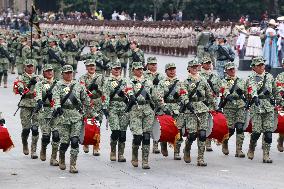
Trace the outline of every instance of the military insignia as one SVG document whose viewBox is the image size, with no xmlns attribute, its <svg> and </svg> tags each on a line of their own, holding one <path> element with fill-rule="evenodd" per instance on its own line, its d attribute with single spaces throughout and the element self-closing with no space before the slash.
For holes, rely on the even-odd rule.
<svg viewBox="0 0 284 189">
<path fill-rule="evenodd" d="M 112 83 L 111 81 L 111 86 L 112 88 L 116 88 L 118 85 L 119 84 L 115 81 L 113 81 Z"/>
<path fill-rule="evenodd" d="M 50 84 L 44 84 L 44 87 L 47 91 L 50 87 Z"/>
<path fill-rule="evenodd" d="M 191 83 L 190 87 L 191 86 L 193 88 L 197 87 L 196 86 L 195 83 Z"/>
<path fill-rule="evenodd" d="M 169 81 L 165 81 L 164 85 L 165 83 L 165 86 L 169 86 L 170 84 L 170 82 Z"/>
<path fill-rule="evenodd" d="M 142 83 L 138 83 L 134 86 L 138 89 L 140 89 L 142 85 L 140 84 Z"/>
<path fill-rule="evenodd" d="M 70 88 L 68 87 L 67 87 L 62 90 L 66 93 L 64 94 L 68 94 L 70 90 Z"/>
</svg>

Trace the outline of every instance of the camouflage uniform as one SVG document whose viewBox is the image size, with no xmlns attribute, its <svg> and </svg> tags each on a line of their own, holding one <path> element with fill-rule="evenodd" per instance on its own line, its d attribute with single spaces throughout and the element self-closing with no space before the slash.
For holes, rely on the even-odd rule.
<svg viewBox="0 0 284 189">
<path fill-rule="evenodd" d="M 116 44 L 117 54 L 118 57 L 123 69 L 123 73 L 124 77 L 126 77 L 126 73 L 128 61 L 127 51 L 128 52 L 130 48 L 129 49 L 130 41 L 126 38 L 126 34 L 124 33 L 119 34 L 122 36 L 118 39 L 118 40 Z"/>
<path fill-rule="evenodd" d="M 106 53 L 106 55 L 109 59 L 111 63 L 117 62 L 117 58 L 116 49 L 117 42 L 115 38 L 113 36 L 112 38 L 105 41 L 103 49 L 105 49 Z"/>
<path fill-rule="evenodd" d="M 132 164 L 134 167 L 138 167 L 138 153 L 139 147 L 142 140 L 142 169 L 149 169 L 148 160 L 149 153 L 150 147 L 150 135 L 155 115 L 150 105 L 152 98 L 151 94 L 151 90 L 153 86 L 151 82 L 143 77 L 138 78 L 134 76 L 130 81 L 130 85 L 133 90 L 129 93 L 132 98 L 135 98 L 135 104 L 130 111 L 130 129 L 133 135 L 132 152 Z M 143 69 L 144 67 L 141 62 L 133 62 L 131 69 Z"/>
<path fill-rule="evenodd" d="M 36 97 L 35 95 L 36 107 L 37 111 L 39 111 L 38 118 L 42 133 L 41 144 L 40 159 L 43 161 L 47 160 L 46 159 L 46 150 L 47 146 L 50 142 L 50 138 L 52 133 L 52 152 L 50 161 L 50 165 L 54 166 L 58 166 L 59 165 L 57 160 L 56 160 L 59 143 L 60 140 L 59 135 L 59 131 L 57 127 L 56 123 L 53 119 L 50 123 L 49 121 L 51 118 L 52 113 L 54 109 L 53 107 L 52 92 L 52 91 L 55 86 L 57 81 L 53 79 L 49 80 L 45 78 L 42 81 L 38 82 L 35 86 L 35 91 Z M 50 64 L 46 64 L 43 69 L 43 72 L 50 70 L 54 70 Z"/>
<path fill-rule="evenodd" d="M 65 43 L 66 58 L 66 62 L 67 64 L 72 66 L 74 70 L 74 76 L 77 70 L 77 68 L 78 60 L 77 62 L 76 57 L 80 55 L 79 53 L 81 53 L 80 49 L 80 45 L 78 40 L 74 38 L 70 39 Z"/>
<path fill-rule="evenodd" d="M 9 53 L 8 50 L 7 45 L 5 43 L 1 43 L 3 44 L 0 44 L 1 51 L 0 56 L 0 87 L 2 83 L 2 78 L 3 76 L 4 87 L 7 88 L 8 73 L 9 65 L 9 60 L 13 59 L 11 58 Z M 2 37 L 0 37 L 0 40 L 4 40 L 4 38 Z"/>
<path fill-rule="evenodd" d="M 223 103 L 224 104 L 222 108 L 224 108 L 223 112 L 226 118 L 229 129 L 229 137 L 233 136 L 236 129 L 236 152 L 235 157 L 239 157 L 242 158 L 246 155 L 242 152 L 242 148 L 244 137 L 244 130 L 245 112 L 244 107 L 245 109 L 245 104 L 246 86 L 245 82 L 242 78 L 226 76 L 223 80 L 222 89 L 223 87 L 224 91 L 222 95 L 222 99 L 220 105 Z M 228 144 L 228 138 L 222 143 L 222 150 L 225 155 L 229 155 Z M 234 63 L 230 62 L 225 65 L 225 70 L 235 68 Z"/>
<path fill-rule="evenodd" d="M 30 130 L 32 131 L 31 155 L 31 158 L 34 159 L 38 158 L 36 152 L 38 137 L 39 139 L 38 122 L 37 117 L 33 111 L 36 102 L 34 96 L 34 94 L 35 84 L 41 80 L 41 77 L 34 74 L 34 73 L 30 75 L 25 72 L 24 71 L 23 75 L 19 76 L 16 82 L 18 82 L 17 86 L 15 86 L 14 85 L 14 93 L 22 95 L 21 99 L 22 99 L 19 105 L 20 109 L 20 115 L 22 127 L 22 133 L 21 133 L 23 148 L 23 153 L 26 155 L 30 154 L 29 153 L 28 144 L 27 140 L 29 136 Z M 34 66 L 36 61 L 33 59 L 26 59 L 24 63 L 25 66 Z M 25 94 L 24 95 L 24 90 L 25 90 L 29 91 Z M 15 91 L 15 87 L 18 89 L 16 90 Z"/>
<path fill-rule="evenodd" d="M 126 137 L 126 133 L 129 122 L 129 113 L 125 112 L 127 100 L 125 96 L 124 92 L 127 87 L 127 80 L 121 76 L 117 77 L 111 74 L 110 76 L 106 81 L 103 88 L 103 94 L 105 98 L 103 102 L 103 110 L 109 122 L 110 128 L 112 132 L 110 138 L 110 147 L 111 145 L 110 160 L 112 161 L 116 161 L 116 147 L 118 142 L 118 162 L 125 162 L 124 153 Z M 112 65 L 112 69 L 116 69 L 121 68 L 121 63 L 117 62 Z"/>
<path fill-rule="evenodd" d="M 128 66 L 129 73 L 129 77 L 133 76 L 132 75 L 132 66 L 133 62 L 142 62 L 142 63 L 144 67 L 145 60 L 144 56 L 144 52 L 141 49 L 137 48 L 134 50 L 132 50 L 128 52 L 129 60 L 129 68 Z"/>
<path fill-rule="evenodd" d="M 250 143 L 248 153 L 247 155 L 249 159 L 254 159 L 254 153 L 255 149 L 257 142 L 262 132 L 264 136 L 263 145 L 263 163 L 273 163 L 269 156 L 270 146 L 272 142 L 272 133 L 274 130 L 274 91 L 275 89 L 273 76 L 270 74 L 265 72 L 261 74 L 257 74 L 254 70 L 253 73 L 249 75 L 246 85 L 252 92 L 251 96 L 254 103 L 251 108 L 252 128 L 252 133 L 250 139 Z M 266 61 L 261 57 L 257 57 L 252 60 L 252 67 L 262 64 Z"/>
<path fill-rule="evenodd" d="M 89 98 L 90 96 L 93 113 L 96 115 L 100 115 L 97 118 L 101 125 L 102 123 L 103 117 L 101 112 L 102 106 L 101 100 L 103 87 L 103 78 L 101 74 L 94 73 L 93 75 L 87 73 L 83 75 L 79 78 L 80 85 L 81 84 L 86 88 Z M 93 154 L 94 156 L 98 156 L 100 155 L 99 150 L 99 144 L 95 146 L 93 146 Z M 85 64 L 85 66 L 93 65 L 95 66 L 96 64 L 94 60 L 95 59 L 88 59 Z M 86 145 L 84 146 L 84 150 L 87 154 L 89 150 L 88 145 Z"/>
<path fill-rule="evenodd" d="M 186 163 L 191 162 L 190 153 L 192 143 L 198 138 L 198 153 L 197 166 L 204 166 L 208 165 L 204 161 L 204 156 L 206 136 L 206 131 L 208 128 L 208 113 L 209 109 L 204 102 L 206 98 L 209 104 L 214 104 L 214 100 L 209 85 L 204 78 L 199 75 L 195 76 L 189 74 L 188 78 L 184 82 L 183 86 L 188 94 L 182 95 L 183 102 L 185 115 L 186 123 L 186 129 L 188 134 L 184 150 L 184 159 Z M 188 67 L 201 65 L 196 59 L 189 62 Z"/>
<path fill-rule="evenodd" d="M 86 89 L 76 81 L 67 82 L 63 80 L 57 82 L 55 87 L 53 96 L 55 104 L 55 110 L 53 115 L 63 115 L 57 119 L 60 132 L 60 138 L 59 161 L 59 165 L 60 169 L 64 170 L 66 169 L 65 160 L 65 154 L 71 142 L 70 159 L 70 173 L 77 173 L 76 164 L 77 158 L 79 151 L 79 139 L 81 131 L 83 126 L 82 124 L 83 114 L 89 117 L 93 116 L 90 106 L 90 99 L 87 94 Z M 73 67 L 70 65 L 65 65 L 62 69 L 62 73 L 69 72 L 73 72 Z M 71 94 L 64 104 L 62 106 L 61 102 L 66 95 L 70 92 L 71 88 L 73 88 Z M 77 103 L 73 103 L 75 101 L 70 99 L 77 99 Z M 70 97 L 73 96 L 73 98 Z"/>
<path fill-rule="evenodd" d="M 18 75 L 22 75 L 23 73 L 23 67 L 24 69 L 23 61 L 24 61 L 22 53 L 23 52 L 22 50 L 26 44 L 26 42 L 21 42 L 20 40 L 27 40 L 27 37 L 25 36 L 20 36 L 20 38 L 16 49 L 16 64 Z"/>
<path fill-rule="evenodd" d="M 199 61 L 201 61 L 203 57 L 208 56 L 210 56 L 210 53 L 209 52 L 204 50 L 204 47 L 209 46 L 207 45 L 211 42 L 213 34 L 209 30 L 205 30 L 199 33 L 201 34 L 198 34 L 197 39 L 197 56 Z"/>
</svg>

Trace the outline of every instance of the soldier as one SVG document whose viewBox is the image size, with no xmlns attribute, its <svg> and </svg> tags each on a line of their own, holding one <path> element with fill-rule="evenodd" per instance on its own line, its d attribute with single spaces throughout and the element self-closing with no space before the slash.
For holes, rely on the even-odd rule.
<svg viewBox="0 0 284 189">
<path fill-rule="evenodd" d="M 284 72 L 283 72 L 279 74 L 278 74 L 275 80 L 275 84 L 276 88 L 275 95 L 276 103 L 278 110 L 279 111 L 283 110 L 284 104 L 284 99 L 283 101 L 284 93 Z M 277 148 L 279 152 L 283 152 L 284 151 L 283 147 L 284 133 L 279 133 L 279 135 L 277 141 Z M 284 59 L 282 59 L 282 67 L 284 67 Z"/>
<path fill-rule="evenodd" d="M 273 95 L 274 91 L 274 81 L 273 76 L 265 71 L 265 60 L 261 57 L 257 57 L 253 59 L 251 64 L 253 72 L 249 76 L 247 80 L 246 86 L 247 86 L 249 92 L 248 97 L 252 105 L 251 107 L 252 131 L 248 153 L 248 159 L 254 159 L 254 153 L 255 149 L 257 142 L 262 132 L 264 136 L 263 145 L 263 163 L 273 163 L 269 156 L 270 146 L 272 142 L 272 133 L 274 130 L 274 99 Z"/>
<path fill-rule="evenodd" d="M 104 76 L 105 76 L 108 71 L 110 67 L 110 59 L 105 56 L 102 52 L 98 50 L 99 46 L 97 42 L 91 42 L 90 46 L 89 44 L 90 49 L 90 53 L 85 54 L 80 56 L 81 57 L 77 57 L 77 60 L 82 60 L 93 59 L 95 61 L 96 65 L 96 73 L 100 74 Z"/>
<path fill-rule="evenodd" d="M 32 43 L 34 54 L 33 52 L 34 57 L 33 58 L 37 60 L 37 63 L 36 68 L 37 74 L 41 74 L 42 72 L 43 63 L 42 60 L 42 49 L 41 45 L 42 45 L 41 41 L 40 36 L 39 34 L 33 34 L 33 45 Z"/>
<path fill-rule="evenodd" d="M 2 37 L 0 37 L 0 87 L 2 83 L 2 78 L 3 76 L 4 88 L 5 88 L 9 87 L 7 85 L 8 76 L 9 62 L 13 62 L 12 57 L 11 57 L 7 47 L 7 45 L 4 38 Z"/>
<path fill-rule="evenodd" d="M 131 51 L 128 52 L 128 56 L 130 57 L 129 60 L 129 69 L 128 67 L 129 73 L 129 77 L 133 76 L 132 75 L 132 63 L 135 62 L 142 62 L 142 64 L 145 68 L 144 64 L 145 62 L 144 53 L 140 48 L 139 50 L 139 46 L 138 42 L 134 41 L 133 42 L 132 40 L 130 45 Z"/>
<path fill-rule="evenodd" d="M 19 37 L 19 40 L 18 45 L 16 51 L 16 64 L 18 75 L 22 75 L 23 73 L 24 67 L 23 63 L 25 59 L 24 60 L 22 53 L 23 55 L 22 51 L 23 53 L 22 49 L 27 45 L 27 36 L 25 35 L 23 35 Z"/>
<path fill-rule="evenodd" d="M 242 151 L 242 147 L 244 139 L 244 132 L 245 110 L 246 99 L 245 96 L 247 91 L 245 87 L 246 85 L 244 80 L 236 76 L 236 71 L 235 66 L 233 62 L 230 62 L 225 65 L 226 76 L 223 80 L 222 89 L 222 99 L 220 103 L 219 109 L 223 109 L 224 114 L 227 119 L 229 130 L 229 138 L 234 135 L 236 129 L 236 152 L 235 157 L 243 158 L 246 156 Z M 225 155 L 229 155 L 228 142 L 229 139 L 226 139 L 222 144 L 222 151 Z"/>
<path fill-rule="evenodd" d="M 220 35 L 219 37 L 218 35 L 218 40 L 217 44 L 214 44 L 209 47 L 209 51 L 211 51 L 211 53 L 215 53 L 216 51 L 217 57 L 216 66 L 217 72 L 220 78 L 223 79 L 224 77 L 224 68 L 225 64 L 229 62 L 233 62 L 235 57 L 235 54 L 229 44 L 226 43 L 226 39 L 224 36 Z"/>
<path fill-rule="evenodd" d="M 110 161 L 116 161 L 116 147 L 118 144 L 118 162 L 126 162 L 124 155 L 125 144 L 126 138 L 126 134 L 127 128 L 129 124 L 129 114 L 125 112 L 127 100 L 125 94 L 127 91 L 127 82 L 126 78 L 122 78 L 121 75 L 122 68 L 120 62 L 117 62 L 112 64 L 110 77 L 106 81 L 103 90 L 103 112 L 107 119 L 108 119 L 111 131 L 110 142 L 111 149 L 110 156 Z"/>
<path fill-rule="evenodd" d="M 55 109 L 52 114 L 52 117 L 61 117 L 57 120 L 60 131 L 60 138 L 59 161 L 59 166 L 61 170 L 66 170 L 65 158 L 65 154 L 68 148 L 71 142 L 70 159 L 70 173 L 78 173 L 76 166 L 77 157 L 79 152 L 79 138 L 82 126 L 82 120 L 83 116 L 89 117 L 93 117 L 92 111 L 90 107 L 90 99 L 87 94 L 85 87 L 84 87 L 77 82 L 73 80 L 73 73 L 74 71 L 72 65 L 65 65 L 62 69 L 62 80 L 58 81 L 54 89 L 53 99 L 55 103 L 54 108 Z"/>
<path fill-rule="evenodd" d="M 190 152 L 192 143 L 198 138 L 198 151 L 197 166 L 207 166 L 207 164 L 204 160 L 204 156 L 206 136 L 206 131 L 208 128 L 208 115 L 209 107 L 214 107 L 214 100 L 209 85 L 203 77 L 201 77 L 198 71 L 200 65 L 198 60 L 194 59 L 188 63 L 188 68 L 189 76 L 184 82 L 183 86 L 187 94 L 181 96 L 183 100 L 181 111 L 185 113 L 186 125 L 186 129 L 188 133 L 185 145 L 184 152 L 184 160 L 187 164 L 191 162 Z M 209 105 L 208 107 L 204 104 L 206 98 Z"/>
<path fill-rule="evenodd" d="M 61 76 L 60 74 L 61 72 L 62 67 L 66 64 L 64 58 L 64 56 L 62 50 L 58 47 L 56 38 L 50 37 L 48 40 L 48 46 L 43 50 L 44 58 L 44 63 L 47 64 L 51 64 L 53 68 L 54 72 L 54 78 L 57 80 L 59 80 Z"/>
<path fill-rule="evenodd" d="M 157 72 L 157 61 L 156 57 L 148 57 L 147 60 L 147 69 L 144 74 L 145 78 L 151 81 L 152 81 L 154 87 L 152 93 L 153 94 L 157 93 L 159 89 L 158 88 L 160 81 L 161 81 L 165 78 L 164 77 L 161 73 Z M 156 154 L 160 153 L 160 150 L 158 148 L 158 141 L 153 141 L 153 153 L 157 153 Z M 156 106 L 159 102 L 155 102 Z"/>
<path fill-rule="evenodd" d="M 19 34 L 14 33 L 11 38 L 8 44 L 8 48 L 10 53 L 11 53 L 14 58 L 12 62 L 11 63 L 11 74 L 15 74 L 15 70 L 16 56 L 17 51 L 18 41 L 19 36 L 16 36 Z"/>
<path fill-rule="evenodd" d="M 129 92 L 129 103 L 127 108 L 130 112 L 130 128 L 132 132 L 133 136 L 132 151 L 132 160 L 131 162 L 134 167 L 138 167 L 138 153 L 139 147 L 142 141 L 142 169 L 151 169 L 148 163 L 148 159 L 150 147 L 150 135 L 155 115 L 151 105 L 153 101 L 151 94 L 151 90 L 153 86 L 151 82 L 143 77 L 143 71 L 144 67 L 142 62 L 133 62 L 132 66 L 133 72 L 133 77 L 130 81 L 131 88 L 134 89 Z"/>
<path fill-rule="evenodd" d="M 210 55 L 207 48 L 209 44 L 214 42 L 214 36 L 212 32 L 210 31 L 208 25 L 202 32 L 202 28 L 201 31 L 198 35 L 196 41 L 197 39 L 197 56 L 200 62 L 204 56 L 208 56 L 209 57 Z"/>
<path fill-rule="evenodd" d="M 57 82 L 54 78 L 54 74 L 52 65 L 48 64 L 46 64 L 43 68 L 43 75 L 44 79 L 36 84 L 35 87 L 35 101 L 37 102 L 35 108 L 35 112 L 39 112 L 38 117 L 41 128 L 42 133 L 41 144 L 40 159 L 43 161 L 47 160 L 46 159 L 46 150 L 47 146 L 50 142 L 50 138 L 52 133 L 52 152 L 50 161 L 50 165 L 53 166 L 58 166 L 59 164 L 57 160 L 56 161 L 57 156 L 58 148 L 60 140 L 59 135 L 59 131 L 55 122 L 52 119 L 50 123 L 50 121 L 53 110 L 54 102 L 52 98 L 52 96 L 53 90 Z"/>
<path fill-rule="evenodd" d="M 20 108 L 20 115 L 22 127 L 22 133 L 21 133 L 23 148 L 23 153 L 26 155 L 30 154 L 29 153 L 28 144 L 27 140 L 29 136 L 30 130 L 32 131 L 31 156 L 32 159 L 37 159 L 38 157 L 36 153 L 37 143 L 39 135 L 38 127 L 38 123 L 37 116 L 33 114 L 35 113 L 33 112 L 36 102 L 34 96 L 34 94 L 35 84 L 40 81 L 41 77 L 37 75 L 34 74 L 35 68 L 36 60 L 32 59 L 26 59 L 24 62 L 24 71 L 23 75 L 19 76 L 17 80 L 14 83 L 14 92 L 15 94 L 19 94 L 22 96 L 20 101 L 18 105 L 18 108 Z"/>
<path fill-rule="evenodd" d="M 95 115 L 100 115 L 97 117 L 100 124 L 101 126 L 103 117 L 101 113 L 102 105 L 101 99 L 102 95 L 102 89 L 104 81 L 102 80 L 104 79 L 102 75 L 97 73 L 96 72 L 96 64 L 95 59 L 87 59 L 85 63 L 87 73 L 83 75 L 79 78 L 79 82 L 85 87 L 89 97 L 90 97 L 91 101 L 92 109 Z M 100 151 L 99 145 L 95 145 L 97 146 L 93 146 L 93 155 L 95 156 L 99 156 L 100 154 L 99 149 Z M 89 147 L 88 145 L 84 145 L 83 149 L 85 153 L 89 153 Z"/>
<path fill-rule="evenodd" d="M 118 40 L 116 44 L 117 54 L 118 57 L 123 69 L 123 76 L 126 77 L 126 73 L 128 61 L 128 58 L 127 53 L 130 49 L 130 42 L 126 37 L 126 33 L 122 32 L 122 34 L 121 32 Z"/>
<path fill-rule="evenodd" d="M 117 57 L 116 50 L 117 42 L 114 35 L 111 35 L 109 34 L 105 41 L 103 48 L 106 52 L 106 56 L 110 59 L 111 63 L 113 63 L 117 61 Z"/>
</svg>

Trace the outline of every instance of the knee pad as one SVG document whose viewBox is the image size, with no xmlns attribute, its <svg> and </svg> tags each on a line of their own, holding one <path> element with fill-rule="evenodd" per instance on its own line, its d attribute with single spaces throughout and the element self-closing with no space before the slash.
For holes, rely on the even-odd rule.
<svg viewBox="0 0 284 189">
<path fill-rule="evenodd" d="M 31 129 L 32 133 L 32 136 L 38 136 L 39 134 L 38 127 L 36 125 L 32 125 Z"/>
<path fill-rule="evenodd" d="M 55 131 L 52 131 L 52 141 L 55 142 L 59 142 L 60 140 L 59 133 L 56 129 Z"/>
<path fill-rule="evenodd" d="M 244 124 L 243 123 L 237 122 L 235 125 L 237 135 L 238 134 L 241 134 L 245 131 L 243 130 Z"/>
<path fill-rule="evenodd" d="M 255 141 L 256 142 L 259 138 L 261 134 L 262 133 L 254 133 L 254 131 L 251 135 L 251 140 Z"/>
<path fill-rule="evenodd" d="M 150 145 L 150 133 L 143 133 L 143 139 L 142 144 L 145 145 Z"/>
<path fill-rule="evenodd" d="M 3 73 L 4 76 L 8 76 L 8 71 L 6 70 L 4 70 Z"/>
<path fill-rule="evenodd" d="M 22 132 L 22 134 L 21 134 L 23 138 L 25 138 L 29 136 L 30 130 L 31 129 L 23 129 Z"/>
<path fill-rule="evenodd" d="M 187 138 L 188 138 L 189 143 L 193 143 L 195 141 L 197 137 L 197 133 L 189 133 Z"/>
<path fill-rule="evenodd" d="M 206 141 L 206 131 L 205 130 L 201 130 L 200 129 L 199 134 L 198 138 L 199 136 L 199 141 L 204 142 Z"/>
<path fill-rule="evenodd" d="M 142 139 L 142 135 L 133 135 L 133 144 L 136 145 L 140 146 L 141 144 Z"/>
<path fill-rule="evenodd" d="M 124 143 L 126 140 L 126 131 L 120 131 L 119 142 Z"/>
<path fill-rule="evenodd" d="M 273 143 L 272 142 L 272 132 L 265 132 L 264 135 L 264 141 L 269 144 Z"/>
<path fill-rule="evenodd" d="M 112 142 L 113 141 L 117 141 L 118 140 L 120 135 L 120 131 L 118 130 L 112 130 L 111 137 Z"/>
<path fill-rule="evenodd" d="M 59 150 L 63 152 L 66 152 L 69 146 L 69 144 L 65 143 L 61 143 L 60 146 Z"/>
<path fill-rule="evenodd" d="M 229 128 L 229 137 L 233 136 L 234 135 L 235 129 L 233 128 Z"/>
<path fill-rule="evenodd" d="M 42 135 L 42 144 L 46 146 L 50 143 L 50 135 Z"/>
<path fill-rule="evenodd" d="M 79 148 L 79 139 L 76 135 L 75 137 L 71 137 L 70 139 L 71 143 L 71 148 L 75 149 L 78 148 Z"/>
</svg>

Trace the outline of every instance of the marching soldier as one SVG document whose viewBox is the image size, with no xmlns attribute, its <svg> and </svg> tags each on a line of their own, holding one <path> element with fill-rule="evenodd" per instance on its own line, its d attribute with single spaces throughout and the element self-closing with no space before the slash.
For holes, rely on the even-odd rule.
<svg viewBox="0 0 284 189">
<path fill-rule="evenodd" d="M 55 103 L 54 108 L 55 109 L 52 114 L 52 117 L 60 117 L 60 119 L 57 118 L 58 123 L 60 131 L 60 137 L 59 160 L 59 166 L 61 170 L 66 170 L 65 158 L 65 154 L 68 148 L 71 142 L 70 159 L 70 173 L 79 173 L 76 167 L 76 163 L 79 151 L 79 139 L 81 131 L 82 125 L 82 120 L 83 116 L 90 117 L 94 117 L 90 105 L 90 99 L 87 94 L 85 87 L 73 80 L 73 73 L 74 71 L 72 65 L 65 65 L 62 69 L 62 80 L 58 81 L 54 89 L 53 99 Z"/>
<path fill-rule="evenodd" d="M 33 51 L 36 51 L 33 53 L 34 57 L 33 58 L 37 60 L 36 70 L 38 74 L 41 74 L 42 72 L 43 63 L 42 60 L 42 49 L 41 45 L 42 45 L 41 41 L 40 36 L 39 34 L 33 34 Z"/>
<path fill-rule="evenodd" d="M 151 106 L 153 99 L 151 95 L 151 90 L 153 86 L 151 82 L 143 77 L 143 71 L 144 67 L 142 62 L 133 62 L 131 67 L 133 71 L 133 76 L 130 82 L 131 88 L 134 90 L 129 91 L 129 103 L 126 111 L 130 111 L 130 129 L 133 135 L 132 152 L 132 160 L 131 162 L 134 167 L 138 167 L 138 153 L 139 147 L 142 141 L 142 169 L 150 169 L 148 162 L 149 153 L 150 149 L 150 135 L 155 116 L 155 114 Z"/>
<path fill-rule="evenodd" d="M 110 60 L 111 63 L 113 63 L 117 61 L 117 57 L 116 50 L 117 42 L 114 35 L 111 35 L 109 34 L 104 43 L 104 45 L 103 49 L 105 49 L 106 53 L 106 55 Z"/>
<path fill-rule="evenodd" d="M 249 149 L 247 154 L 248 158 L 252 160 L 254 157 L 254 153 L 255 149 L 257 142 L 262 132 L 264 136 L 263 139 L 263 163 L 273 163 L 269 156 L 270 146 L 272 142 L 272 134 L 274 126 L 274 99 L 273 95 L 274 91 L 274 81 L 273 76 L 265 71 L 265 60 L 261 57 L 257 57 L 253 59 L 251 64 L 253 72 L 249 76 L 247 80 L 248 97 L 252 104 L 251 109 L 252 129 L 252 133 L 250 138 L 250 142 Z"/>
<path fill-rule="evenodd" d="M 57 82 L 54 78 L 54 74 L 52 65 L 48 64 L 46 64 L 43 68 L 43 75 L 44 79 L 36 84 L 35 87 L 35 94 L 36 94 L 35 98 L 36 104 L 35 108 L 35 112 L 39 112 L 38 117 L 41 128 L 42 133 L 41 144 L 40 159 L 43 161 L 47 160 L 46 159 L 46 150 L 47 146 L 50 142 L 51 135 L 52 133 L 52 152 L 50 161 L 50 165 L 53 166 L 58 166 L 59 164 L 57 160 L 56 161 L 57 156 L 58 148 L 60 140 L 59 135 L 59 129 L 57 128 L 56 121 L 55 123 L 53 119 L 50 123 L 51 116 L 53 111 L 54 102 L 52 97 L 53 93 L 53 90 Z"/>
<path fill-rule="evenodd" d="M 214 104 L 214 100 L 209 85 L 203 77 L 201 77 L 198 71 L 200 65 L 198 61 L 195 59 L 188 63 L 188 68 L 189 76 L 184 82 L 183 86 L 187 93 L 187 94 L 182 95 L 183 102 L 181 110 L 185 113 L 186 127 L 188 134 L 185 144 L 184 153 L 184 161 L 190 164 L 191 160 L 190 152 L 192 143 L 198 138 L 198 151 L 197 166 L 207 166 L 207 164 L 204 160 L 204 156 L 206 136 L 206 131 L 208 128 L 208 112 L 210 109 L 204 103 L 206 98 L 209 104 Z"/>
<path fill-rule="evenodd" d="M 198 34 L 196 42 L 197 44 L 197 56 L 199 60 L 200 61 L 201 61 L 203 57 L 207 56 L 211 56 L 210 55 L 208 51 L 204 51 L 209 49 L 205 49 L 209 46 L 207 45 L 213 41 L 214 43 L 214 36 L 212 32 L 206 27 L 205 29 Z"/>
<path fill-rule="evenodd" d="M 244 131 L 245 111 L 246 97 L 245 99 L 246 91 L 246 86 L 244 80 L 236 76 L 236 71 L 235 66 L 233 62 L 230 62 L 225 65 L 226 76 L 223 80 L 222 93 L 222 99 L 220 103 L 219 109 L 223 109 L 224 114 L 227 119 L 229 130 L 229 138 L 234 135 L 236 129 L 236 152 L 235 157 L 244 158 L 245 154 L 242 151 L 242 147 L 244 139 Z M 222 151 L 225 155 L 229 155 L 228 142 L 229 139 L 226 139 L 222 144 Z"/>
<path fill-rule="evenodd" d="M 7 47 L 7 45 L 4 38 L 2 37 L 0 37 L 0 87 L 2 84 L 2 78 L 3 76 L 4 88 L 5 88 L 9 87 L 7 86 L 8 76 L 9 62 L 13 62 L 13 58 L 11 57 Z"/>
<path fill-rule="evenodd" d="M 101 111 L 102 107 L 101 98 L 102 97 L 103 77 L 101 74 L 96 73 L 96 64 L 95 59 L 87 59 L 85 63 L 87 73 L 83 75 L 79 78 L 79 82 L 86 88 L 87 93 L 91 100 L 91 103 L 93 111 L 95 115 L 99 115 L 97 118 L 101 126 L 103 117 Z M 99 156 L 100 154 L 99 149 L 99 145 L 95 145 L 97 146 L 93 146 L 93 155 L 95 156 Z M 89 147 L 88 145 L 84 145 L 83 149 L 85 153 L 89 153 Z"/>
<path fill-rule="evenodd" d="M 128 67 L 129 73 L 129 77 L 133 76 L 132 75 L 132 63 L 135 62 L 142 62 L 142 64 L 145 68 L 144 64 L 145 62 L 144 53 L 139 47 L 139 45 L 137 41 L 131 41 L 130 47 L 131 49 L 132 50 L 128 52 L 129 60 L 129 69 Z"/>
<path fill-rule="evenodd" d="M 127 128 L 129 124 L 129 114 L 125 112 L 126 107 L 126 103 L 128 102 L 126 95 L 128 89 L 127 84 L 127 80 L 121 76 L 122 67 L 119 61 L 112 64 L 110 77 L 105 82 L 103 90 L 103 112 L 109 123 L 111 131 L 110 142 L 111 149 L 110 156 L 110 161 L 116 161 L 117 147 L 118 145 L 118 162 L 126 162 L 124 155 L 125 144 L 126 138 L 126 134 Z"/>
<path fill-rule="evenodd" d="M 208 83 L 211 90 L 211 92 L 214 98 L 215 104 L 217 104 L 219 93 L 220 88 L 222 83 L 220 78 L 215 74 L 212 71 L 213 66 L 212 64 L 213 62 L 211 58 L 207 56 L 206 56 L 201 59 L 202 63 L 202 67 L 200 73 L 200 74 L 207 82 Z M 213 151 L 211 145 L 211 139 L 207 139 L 206 142 L 206 151 Z M 214 109 L 217 107 L 215 106 L 213 107 L 209 107 L 209 109 Z M 209 103 L 205 101 L 205 102 L 208 106 L 210 105 Z"/>
<path fill-rule="evenodd" d="M 36 102 L 34 96 L 34 94 L 35 84 L 40 81 L 41 77 L 37 75 L 34 74 L 35 70 L 36 60 L 32 59 L 26 59 L 24 62 L 24 71 L 23 75 L 19 76 L 17 80 L 14 83 L 14 92 L 15 94 L 19 94 L 21 95 L 21 99 L 18 105 L 18 108 L 20 108 L 20 115 L 22 127 L 22 133 L 21 133 L 23 148 L 23 152 L 25 155 L 29 155 L 28 140 L 27 142 L 29 135 L 30 131 L 32 131 L 31 155 L 32 160 L 33 159 L 37 159 L 38 157 L 36 153 L 38 138 L 39 138 L 38 123 L 37 116 L 33 115 Z"/>
<path fill-rule="evenodd" d="M 177 120 L 179 115 L 180 105 L 179 105 L 181 100 L 180 97 L 180 92 L 182 88 L 182 83 L 176 76 L 176 65 L 173 63 L 168 63 L 170 64 L 166 64 L 165 68 L 166 78 L 160 81 L 159 83 L 158 92 L 159 96 L 163 99 L 163 103 L 161 103 L 160 107 L 163 113 L 164 113 L 171 116 L 176 120 Z M 174 159 L 177 160 L 181 160 L 180 153 L 180 148 L 183 140 L 181 135 L 180 138 L 177 142 L 174 151 Z M 161 142 L 161 151 L 163 155 L 164 156 L 168 156 L 167 143 L 168 142 Z M 180 133 L 182 128 L 179 127 Z"/>
<path fill-rule="evenodd" d="M 27 44 L 27 36 L 25 35 L 23 35 L 19 37 L 19 41 L 16 51 L 16 64 L 18 75 L 22 75 L 24 70 L 24 65 L 23 63 L 25 59 L 24 60 L 23 53 L 23 49 Z"/>
<path fill-rule="evenodd" d="M 128 65 L 128 58 L 127 53 L 130 49 L 130 42 L 126 37 L 126 33 L 122 32 L 121 34 L 120 32 L 119 38 L 116 44 L 117 55 L 122 66 L 123 70 L 123 76 L 126 77 L 127 63 Z"/>
</svg>

